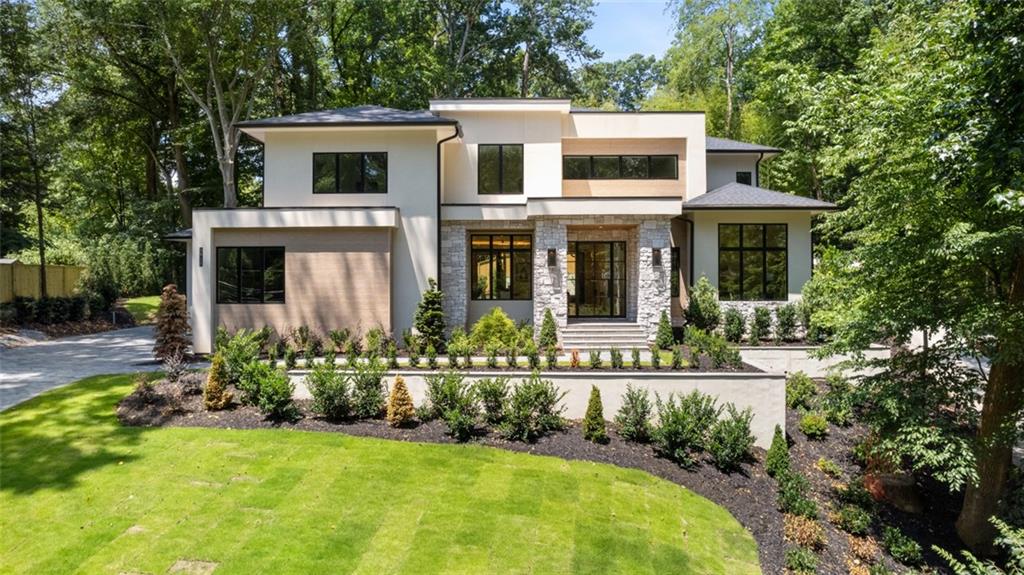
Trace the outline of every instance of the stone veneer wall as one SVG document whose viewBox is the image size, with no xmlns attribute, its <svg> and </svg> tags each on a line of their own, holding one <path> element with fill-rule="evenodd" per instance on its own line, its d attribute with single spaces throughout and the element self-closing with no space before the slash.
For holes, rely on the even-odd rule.
<svg viewBox="0 0 1024 575">
<path fill-rule="evenodd" d="M 535 225 L 534 244 L 533 302 L 533 321 L 535 337 L 539 337 L 545 310 L 551 310 L 560 333 L 567 323 L 567 228 L 564 220 L 548 219 L 537 219 Z M 547 264 L 547 249 L 556 249 L 557 266 L 549 268 Z"/>
<path fill-rule="evenodd" d="M 671 219 L 648 219 L 640 223 L 638 236 L 638 256 L 639 260 L 638 271 L 638 297 L 637 323 L 646 326 L 649 340 L 653 341 L 656 335 L 658 323 L 662 312 L 670 313 L 671 297 L 671 285 L 670 281 L 671 269 Z M 662 250 L 662 265 L 658 267 L 653 266 L 653 251 L 656 247 Z"/>
</svg>

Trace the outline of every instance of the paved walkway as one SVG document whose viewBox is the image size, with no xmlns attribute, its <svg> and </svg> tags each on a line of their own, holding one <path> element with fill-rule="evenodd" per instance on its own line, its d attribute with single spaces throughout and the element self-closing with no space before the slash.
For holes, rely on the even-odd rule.
<svg viewBox="0 0 1024 575">
<path fill-rule="evenodd" d="M 152 358 L 154 339 L 153 326 L 142 326 L 89 335 L 69 337 L 43 341 L 11 349 L 0 349 L 0 411 L 22 402 L 47 390 L 65 385 L 93 375 L 157 370 L 162 366 Z"/>
</svg>

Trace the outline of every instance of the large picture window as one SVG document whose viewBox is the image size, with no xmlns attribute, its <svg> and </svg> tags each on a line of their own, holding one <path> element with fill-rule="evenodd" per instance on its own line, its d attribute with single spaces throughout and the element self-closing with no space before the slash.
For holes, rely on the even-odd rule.
<svg viewBox="0 0 1024 575">
<path fill-rule="evenodd" d="M 478 148 L 478 194 L 522 194 L 524 168 L 522 144 L 480 144 Z"/>
<path fill-rule="evenodd" d="M 563 156 L 563 180 L 614 179 L 636 180 L 657 179 L 678 179 L 678 156 L 674 155 L 598 155 L 593 156 Z"/>
<path fill-rule="evenodd" d="M 470 237 L 471 251 L 471 300 L 532 300 L 532 239 L 530 235 L 474 234 Z"/>
<path fill-rule="evenodd" d="M 285 303 L 285 247 L 218 247 L 216 252 L 217 280 L 217 304 L 224 304 L 247 303 L 245 304 Z"/>
<path fill-rule="evenodd" d="M 361 153 L 313 153 L 313 193 L 318 194 L 353 193 L 387 193 L 387 153 L 383 152 Z"/>
<path fill-rule="evenodd" d="M 787 241 L 788 230 L 786 224 L 719 224 L 719 297 L 723 300 L 786 300 L 788 296 Z"/>
</svg>

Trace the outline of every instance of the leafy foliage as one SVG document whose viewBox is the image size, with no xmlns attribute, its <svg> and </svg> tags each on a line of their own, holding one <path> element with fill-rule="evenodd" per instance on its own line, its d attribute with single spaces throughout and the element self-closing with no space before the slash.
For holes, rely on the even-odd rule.
<svg viewBox="0 0 1024 575">
<path fill-rule="evenodd" d="M 825 545 L 825 537 L 823 529 L 819 522 L 814 519 L 798 515 L 788 514 L 784 516 L 784 534 L 786 539 L 804 548 L 814 550 L 819 549 Z"/>
<path fill-rule="evenodd" d="M 922 550 L 920 545 L 896 527 L 886 525 L 882 531 L 882 545 L 893 558 L 906 565 L 916 565 L 920 563 L 922 559 Z"/>
<path fill-rule="evenodd" d="M 813 440 L 822 439 L 828 435 L 828 423 L 824 417 L 817 413 L 807 413 L 801 417 L 799 424 L 800 429 L 808 438 Z"/>
<path fill-rule="evenodd" d="M 735 308 L 727 308 L 724 313 L 724 336 L 728 342 L 737 344 L 741 342 L 746 330 L 745 319 L 741 311 Z"/>
<path fill-rule="evenodd" d="M 808 375 L 801 371 L 797 371 L 789 375 L 786 382 L 786 406 L 792 409 L 811 409 L 817 390 L 813 380 Z"/>
<path fill-rule="evenodd" d="M 797 313 L 797 309 L 795 304 L 789 303 L 778 307 L 775 312 L 776 319 L 775 328 L 776 339 L 788 342 L 796 339 Z"/>
<path fill-rule="evenodd" d="M 783 474 L 789 471 L 790 467 L 790 460 L 788 443 L 784 433 L 779 425 L 776 425 L 772 441 L 769 449 L 766 454 L 765 461 L 765 467 L 766 471 L 770 476 L 778 478 Z"/>
<path fill-rule="evenodd" d="M 508 348 L 516 345 L 518 338 L 518 332 L 514 323 L 500 307 L 494 307 L 473 324 L 470 334 L 470 338 L 474 346 L 479 350 L 491 345 L 497 346 L 499 350 Z"/>
<path fill-rule="evenodd" d="M 692 467 L 696 462 L 695 454 L 706 449 L 708 432 L 713 428 L 722 409 L 717 406 L 715 398 L 695 390 L 688 395 L 677 396 L 673 393 L 663 402 L 660 397 L 655 397 L 658 415 L 658 424 L 653 433 L 653 439 L 656 447 L 661 454 L 685 467 Z"/>
<path fill-rule="evenodd" d="M 506 408 L 505 418 L 498 430 L 505 439 L 530 442 L 545 434 L 562 428 L 565 424 L 560 414 L 565 410 L 560 404 L 566 393 L 559 391 L 551 381 L 541 379 L 535 374 L 524 380 L 514 386 Z"/>
<path fill-rule="evenodd" d="M 348 372 L 352 382 L 352 405 L 353 415 L 360 418 L 370 419 L 379 417 L 384 411 L 386 400 L 383 379 L 385 368 L 378 360 L 372 359 L 365 362 L 358 362 L 353 365 L 347 366 Z"/>
<path fill-rule="evenodd" d="M 853 535 L 866 535 L 869 531 L 871 525 L 872 517 L 870 513 L 857 505 L 843 505 L 836 513 L 833 522 L 842 530 Z"/>
<path fill-rule="evenodd" d="M 701 276 L 695 286 L 689 299 L 688 306 L 684 313 L 687 324 L 703 331 L 710 332 L 716 329 L 721 319 L 721 311 L 717 291 L 711 284 L 706 276 Z"/>
<path fill-rule="evenodd" d="M 423 292 L 415 314 L 414 323 L 416 330 L 427 346 L 431 346 L 436 350 L 443 350 L 445 342 L 444 337 L 446 328 L 443 310 L 443 293 L 439 290 L 435 278 L 428 278 L 428 288 Z"/>
<path fill-rule="evenodd" d="M 671 323 L 667 311 L 663 310 L 660 317 L 657 329 L 655 343 L 658 348 L 663 349 L 670 349 L 675 343 L 675 338 L 673 333 Z"/>
<path fill-rule="evenodd" d="M 556 346 L 558 342 L 557 333 L 557 326 L 553 314 L 549 308 L 545 308 L 544 314 L 541 326 L 538 343 L 541 349 L 547 349 Z"/>
<path fill-rule="evenodd" d="M 818 561 L 817 557 L 812 551 L 799 547 L 787 549 L 785 557 L 786 559 L 786 567 L 788 571 L 797 575 L 803 575 L 812 574 L 816 572 Z"/>
<path fill-rule="evenodd" d="M 816 518 L 818 514 L 817 504 L 808 497 L 809 484 L 806 478 L 795 469 L 789 469 L 784 472 L 777 474 L 776 478 L 779 487 L 778 498 L 778 504 L 781 511 L 810 518 Z"/>
<path fill-rule="evenodd" d="M 268 371 L 260 373 L 259 392 L 257 406 L 262 413 L 269 419 L 281 421 L 292 420 L 297 417 L 298 411 L 293 400 L 294 386 L 286 372 L 273 368 Z"/>
<path fill-rule="evenodd" d="M 733 404 L 729 403 L 725 405 L 726 416 L 719 418 L 711 429 L 707 439 L 707 449 L 715 466 L 724 471 L 729 471 L 737 468 L 739 464 L 748 458 L 755 439 L 749 427 L 753 417 L 752 411 L 748 408 L 742 411 L 737 410 Z"/>
<path fill-rule="evenodd" d="M 607 433 L 600 393 L 597 387 L 592 385 L 592 387 L 585 416 L 582 422 L 582 432 L 584 438 L 595 443 L 607 443 L 609 439 Z"/>
<path fill-rule="evenodd" d="M 615 418 L 619 435 L 626 440 L 643 443 L 649 441 L 651 437 L 651 425 L 650 420 L 652 412 L 652 406 L 647 389 L 634 387 L 627 382 L 626 390 L 622 397 L 622 405 Z"/>
<path fill-rule="evenodd" d="M 312 403 L 311 408 L 314 413 L 332 421 L 341 421 L 351 416 L 353 408 L 352 399 L 352 388 L 349 376 L 334 364 L 325 362 L 321 364 L 315 364 L 306 377 L 306 385 L 312 397 Z"/>
<path fill-rule="evenodd" d="M 749 342 L 753 345 L 758 345 L 761 341 L 769 338 L 771 330 L 771 310 L 763 306 L 758 306 L 754 308 L 754 313 L 750 327 Z"/>
<path fill-rule="evenodd" d="M 218 350 L 224 359 L 229 383 L 234 384 L 238 383 L 246 366 L 258 359 L 261 348 L 266 335 L 259 330 L 241 329 L 229 338 L 224 346 Z"/>
<path fill-rule="evenodd" d="M 493 425 L 499 424 L 504 417 L 509 391 L 508 379 L 504 377 L 495 377 L 493 378 L 484 378 L 477 381 L 475 385 L 475 393 L 481 404 L 486 422 Z"/>
</svg>

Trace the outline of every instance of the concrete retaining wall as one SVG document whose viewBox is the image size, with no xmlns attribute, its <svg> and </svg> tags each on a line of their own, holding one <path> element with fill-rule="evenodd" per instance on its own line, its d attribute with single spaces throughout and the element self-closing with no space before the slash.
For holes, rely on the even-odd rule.
<svg viewBox="0 0 1024 575">
<path fill-rule="evenodd" d="M 583 419 L 592 384 L 601 390 L 605 419 L 612 420 L 622 404 L 622 396 L 628 384 L 649 390 L 653 402 L 655 392 L 666 398 L 669 393 L 684 394 L 694 390 L 717 397 L 720 404 L 730 402 L 740 409 L 750 407 L 754 415 L 751 428 L 759 447 L 768 448 L 776 425 L 785 426 L 785 376 L 780 374 L 756 373 L 690 373 L 668 372 L 662 373 L 596 372 L 556 372 L 542 373 L 541 377 L 551 381 L 567 394 L 562 402 L 566 409 L 564 415 L 571 419 Z M 396 374 L 403 376 L 416 405 L 420 405 L 425 399 L 425 372 L 399 370 L 387 373 L 386 380 L 389 387 Z M 471 372 L 465 372 L 467 382 L 494 376 L 507 376 L 512 384 L 530 375 L 526 372 Z M 290 372 L 296 385 L 296 398 L 301 399 L 310 398 L 304 382 L 305 371 Z"/>
<path fill-rule="evenodd" d="M 814 358 L 810 355 L 819 348 L 812 346 L 760 346 L 756 347 L 742 346 L 740 350 L 743 361 L 768 373 L 781 374 L 798 371 L 802 371 L 812 377 L 824 377 L 840 363 L 850 359 L 850 355 L 838 355 L 823 359 Z M 889 357 L 890 353 L 889 349 L 881 346 L 874 346 L 863 352 L 868 359 L 884 358 Z"/>
</svg>

